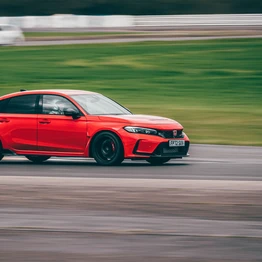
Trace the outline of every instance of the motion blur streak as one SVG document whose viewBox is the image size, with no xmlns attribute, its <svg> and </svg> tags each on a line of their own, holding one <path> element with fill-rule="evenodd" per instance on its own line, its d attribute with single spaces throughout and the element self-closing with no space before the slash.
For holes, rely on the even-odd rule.
<svg viewBox="0 0 262 262">
<path fill-rule="evenodd" d="M 163 167 L 152 167 L 143 162 L 125 161 L 122 166 L 109 168 L 97 166 L 94 161 L 79 159 L 64 159 L 54 158 L 42 165 L 31 164 L 23 158 L 7 158 L 1 163 L 0 208 L 0 261 L 163 261 L 218 261 L 261 261 L 262 229 L 261 217 L 262 211 L 261 199 L 262 187 L 262 147 L 252 147 L 193 145 L 191 149 L 191 158 L 181 161 L 172 161 Z"/>
</svg>

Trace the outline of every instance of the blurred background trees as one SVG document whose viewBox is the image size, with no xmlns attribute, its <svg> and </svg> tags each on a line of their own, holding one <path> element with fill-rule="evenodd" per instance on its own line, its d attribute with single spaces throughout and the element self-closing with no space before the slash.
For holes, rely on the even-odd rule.
<svg viewBox="0 0 262 262">
<path fill-rule="evenodd" d="M 178 0 L 130 0 L 0 0 L 0 16 L 13 16 L 36 15 L 68 14 L 97 15 L 110 15 L 114 14 L 125 15 L 154 15 L 183 14 L 217 14 L 221 13 L 225 14 L 230 13 L 262 13 L 262 0 Z"/>
</svg>

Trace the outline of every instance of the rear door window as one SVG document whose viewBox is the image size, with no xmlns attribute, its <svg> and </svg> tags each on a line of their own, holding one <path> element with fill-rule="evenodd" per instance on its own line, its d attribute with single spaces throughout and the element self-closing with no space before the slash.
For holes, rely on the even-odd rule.
<svg viewBox="0 0 262 262">
<path fill-rule="evenodd" d="M 8 104 L 5 110 L 5 113 L 18 114 L 35 114 L 36 112 L 36 105 L 37 95 L 23 95 L 25 96 L 20 96 L 14 97 L 10 99 Z"/>
<path fill-rule="evenodd" d="M 4 99 L 6 100 L 0 100 L 0 113 L 4 113 L 6 108 L 7 102 L 8 104 L 9 99 Z"/>
</svg>

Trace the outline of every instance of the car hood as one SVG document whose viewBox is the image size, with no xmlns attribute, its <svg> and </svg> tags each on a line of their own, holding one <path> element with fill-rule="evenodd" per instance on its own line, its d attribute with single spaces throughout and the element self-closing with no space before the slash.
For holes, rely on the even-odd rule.
<svg viewBox="0 0 262 262">
<path fill-rule="evenodd" d="M 162 126 L 165 128 L 170 128 L 183 129 L 182 125 L 176 121 L 168 118 L 156 116 L 146 115 L 108 115 L 106 116 L 99 116 L 99 120 L 106 122 L 114 122 L 130 124 L 134 126 L 135 125 L 143 127 L 149 127 L 154 128 L 156 126 Z"/>
</svg>

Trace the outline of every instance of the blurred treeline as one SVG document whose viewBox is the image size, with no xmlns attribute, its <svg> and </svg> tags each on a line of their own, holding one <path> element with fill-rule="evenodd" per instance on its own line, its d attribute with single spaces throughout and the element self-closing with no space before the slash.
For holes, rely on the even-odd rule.
<svg viewBox="0 0 262 262">
<path fill-rule="evenodd" d="M 262 13 L 262 0 L 0 0 L 0 16 L 12 16 L 35 15 L 69 14 L 96 15 L 110 15 L 114 14 L 131 15 L 149 15 L 188 14 L 195 14 L 244 13 Z"/>
</svg>

